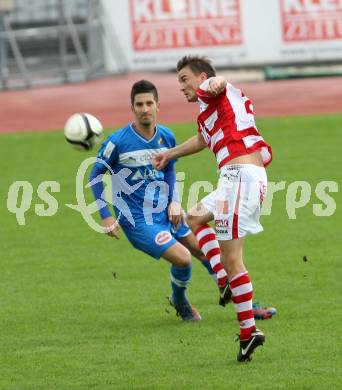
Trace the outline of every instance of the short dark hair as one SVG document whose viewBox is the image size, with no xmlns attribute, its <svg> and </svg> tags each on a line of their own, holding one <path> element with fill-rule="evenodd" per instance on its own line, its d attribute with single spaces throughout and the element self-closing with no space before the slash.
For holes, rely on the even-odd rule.
<svg viewBox="0 0 342 390">
<path fill-rule="evenodd" d="M 152 83 L 146 80 L 141 80 L 134 83 L 131 89 L 131 101 L 132 107 L 134 104 L 134 99 L 137 94 L 146 93 L 152 93 L 156 102 L 158 102 L 158 92 L 156 86 Z"/>
<path fill-rule="evenodd" d="M 210 60 L 208 58 L 199 56 L 194 56 L 188 55 L 190 56 L 185 56 L 178 61 L 177 66 L 177 72 L 186 67 L 189 67 L 194 74 L 198 75 L 203 72 L 207 74 L 208 78 L 216 76 L 216 71 Z"/>
</svg>

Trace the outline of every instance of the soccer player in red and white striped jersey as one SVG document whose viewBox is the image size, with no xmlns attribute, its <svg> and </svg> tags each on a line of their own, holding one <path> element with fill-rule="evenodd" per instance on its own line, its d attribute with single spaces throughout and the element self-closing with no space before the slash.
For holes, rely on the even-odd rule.
<svg viewBox="0 0 342 390">
<path fill-rule="evenodd" d="M 216 76 L 215 68 L 207 58 L 195 56 L 185 56 L 177 64 L 178 79 L 180 87 L 188 102 L 198 102 L 200 113 L 197 119 L 199 133 L 182 144 L 159 154 L 154 157 L 154 167 L 161 170 L 170 160 L 199 152 L 207 146 L 214 152 L 220 172 L 217 189 L 207 196 L 188 213 L 188 223 L 200 242 L 201 250 L 201 233 L 208 228 L 208 222 L 214 220 L 217 239 L 221 250 L 221 260 L 227 273 L 240 327 L 240 347 L 237 357 L 237 361 L 249 361 L 255 348 L 263 344 L 265 340 L 264 333 L 256 328 L 253 313 L 253 289 L 249 274 L 243 262 L 243 245 L 245 236 L 250 233 L 255 234 L 263 230 L 259 220 L 261 204 L 267 189 L 267 178 L 265 168 L 272 160 L 272 149 L 263 139 L 256 126 L 251 101 L 242 93 L 221 76 Z"/>
</svg>

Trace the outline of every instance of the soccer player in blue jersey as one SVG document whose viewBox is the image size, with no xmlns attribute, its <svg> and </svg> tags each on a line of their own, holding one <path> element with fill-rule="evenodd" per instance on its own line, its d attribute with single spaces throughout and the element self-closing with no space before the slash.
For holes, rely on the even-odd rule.
<svg viewBox="0 0 342 390">
<path fill-rule="evenodd" d="M 204 256 L 199 249 L 195 238 L 188 227 L 183 224 L 183 219 L 176 181 L 174 161 L 172 161 L 161 171 L 154 170 L 151 164 L 152 155 L 160 151 L 173 147 L 176 143 L 175 138 L 171 130 L 155 122 L 159 105 L 157 89 L 153 84 L 145 80 L 141 80 L 134 84 L 131 91 L 131 106 L 134 117 L 134 122 L 110 135 L 102 145 L 99 151 L 97 161 L 94 165 L 90 177 L 93 192 L 98 204 L 103 227 L 109 236 L 119 238 L 119 229 L 121 228 L 133 246 L 157 259 L 162 258 L 171 263 L 171 278 L 172 294 L 170 302 L 182 319 L 188 321 L 199 321 L 201 317 L 195 308 L 188 302 L 185 292 L 191 277 L 191 253 L 204 260 Z M 111 172 L 113 199 L 113 203 L 116 219 L 112 215 L 103 197 L 104 188 L 102 177 L 107 171 Z M 204 262 L 209 272 L 213 273 L 209 264 Z"/>
</svg>

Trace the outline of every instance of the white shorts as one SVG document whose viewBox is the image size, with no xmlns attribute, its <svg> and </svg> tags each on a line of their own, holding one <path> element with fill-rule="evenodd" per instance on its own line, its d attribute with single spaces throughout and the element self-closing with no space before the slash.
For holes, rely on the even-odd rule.
<svg viewBox="0 0 342 390">
<path fill-rule="evenodd" d="M 214 214 L 216 234 L 218 240 L 230 240 L 239 238 L 249 234 L 255 234 L 261 232 L 263 229 L 259 221 L 261 204 L 266 195 L 267 189 L 267 177 L 265 168 L 249 164 L 239 164 L 237 165 L 227 165 L 221 168 L 217 189 L 202 199 L 201 202 L 208 210 Z"/>
</svg>

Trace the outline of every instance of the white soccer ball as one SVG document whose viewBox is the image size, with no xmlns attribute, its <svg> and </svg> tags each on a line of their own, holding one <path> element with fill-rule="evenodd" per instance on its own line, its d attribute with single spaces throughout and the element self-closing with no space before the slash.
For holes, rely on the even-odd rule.
<svg viewBox="0 0 342 390">
<path fill-rule="evenodd" d="M 98 144 L 103 136 L 103 128 L 99 120 L 95 117 L 87 113 L 76 113 L 71 116 L 67 121 L 64 128 L 64 134 L 67 141 L 73 146 L 78 149 L 83 150 L 89 150 L 93 148 L 97 144 Z"/>
</svg>

